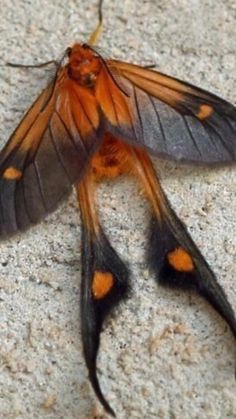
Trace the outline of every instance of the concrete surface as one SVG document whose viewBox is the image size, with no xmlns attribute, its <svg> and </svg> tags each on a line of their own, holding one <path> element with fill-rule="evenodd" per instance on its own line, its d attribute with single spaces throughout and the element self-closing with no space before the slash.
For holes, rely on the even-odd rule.
<svg viewBox="0 0 236 419">
<path fill-rule="evenodd" d="M 146 247 L 147 207 L 133 181 L 123 178 L 102 186 L 99 193 L 102 218 L 112 242 L 132 268 L 133 297 L 109 318 L 103 335 L 98 365 L 102 387 L 119 418 L 211 419 L 236 417 L 235 341 L 226 325 L 207 303 L 197 296 L 157 288 L 147 269 L 144 256 Z M 46 419 L 77 419 L 105 417 L 90 388 L 81 351 L 79 316 L 80 272 L 80 223 L 75 199 L 73 195 L 69 200 L 39 225 L 0 244 L 0 418 Z M 104 0 L 104 33 L 99 45 L 106 56 L 120 57 L 137 63 L 147 64 L 154 63 L 163 71 L 209 89 L 231 101 L 236 102 L 236 0 L 134 0 L 114 1 Z M 212 170 L 190 167 L 180 168 L 173 164 L 157 161 L 156 165 L 171 201 L 209 262 L 212 265 L 232 304 L 236 308 L 235 277 L 235 209 L 235 168 Z M 60 57 L 66 47 L 76 40 L 85 41 L 96 23 L 97 1 L 67 0 L 0 0 L 0 64 L 9 61 L 24 63 L 36 63 Z M 49 76 L 46 70 L 23 70 L 0 67 L 0 140 L 2 146 Z"/>
</svg>

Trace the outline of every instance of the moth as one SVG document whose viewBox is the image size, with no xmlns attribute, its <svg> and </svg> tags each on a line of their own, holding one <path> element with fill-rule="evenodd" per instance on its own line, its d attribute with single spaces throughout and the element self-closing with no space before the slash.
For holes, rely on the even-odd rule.
<svg viewBox="0 0 236 419">
<path fill-rule="evenodd" d="M 96 202 L 96 183 L 104 178 L 114 178 L 123 173 L 129 173 L 136 177 L 149 203 L 150 209 L 150 229 L 147 265 L 155 274 L 157 280 L 160 284 L 187 289 L 193 289 L 206 298 L 225 320 L 236 336 L 236 316 L 225 294 L 208 264 L 193 241 L 183 223 L 174 212 L 160 184 L 149 155 L 195 164 L 212 165 L 236 162 L 236 107 L 217 96 L 190 84 L 148 68 L 117 60 L 105 59 L 96 51 L 94 44 L 102 27 L 101 0 L 99 7 L 99 24 L 87 44 L 76 44 L 66 50 L 62 61 L 56 63 L 55 76 L 32 105 L 0 153 L 0 236 L 4 237 L 25 229 L 38 222 L 57 207 L 60 202 L 75 188 L 81 213 L 82 227 L 82 250 L 81 315 L 83 350 L 90 381 L 98 398 L 108 413 L 115 416 L 114 412 L 102 393 L 96 371 L 96 363 L 101 329 L 105 318 L 116 306 L 128 296 L 130 288 L 128 268 L 112 246 L 100 222 Z"/>
</svg>

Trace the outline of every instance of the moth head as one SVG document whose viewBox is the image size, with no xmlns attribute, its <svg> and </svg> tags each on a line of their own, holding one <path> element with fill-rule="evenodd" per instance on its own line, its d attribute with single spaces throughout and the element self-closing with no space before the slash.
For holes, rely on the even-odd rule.
<svg viewBox="0 0 236 419">
<path fill-rule="evenodd" d="M 68 73 L 70 77 L 74 79 L 80 84 L 87 87 L 91 87 L 93 86 L 100 71 L 101 67 L 101 60 L 93 50 L 86 44 L 80 44 L 76 43 L 69 51 L 68 56 L 69 60 L 68 67 Z"/>
</svg>

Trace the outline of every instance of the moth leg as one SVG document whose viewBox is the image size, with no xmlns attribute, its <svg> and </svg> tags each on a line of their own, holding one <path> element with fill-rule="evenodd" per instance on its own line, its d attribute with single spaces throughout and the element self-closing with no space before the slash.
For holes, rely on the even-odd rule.
<svg viewBox="0 0 236 419">
<path fill-rule="evenodd" d="M 223 289 L 218 282 L 214 274 L 197 247 L 190 236 L 185 226 L 175 213 L 162 189 L 150 159 L 146 152 L 143 150 L 132 147 L 133 167 L 140 180 L 146 194 L 151 204 L 152 210 L 151 230 L 148 257 L 150 266 L 155 273 L 159 283 L 165 285 L 179 287 L 186 289 L 194 289 L 204 296 L 226 321 L 229 325 L 234 335 L 236 336 L 236 319 L 235 314 L 231 306 Z"/>
<path fill-rule="evenodd" d="M 118 303 L 126 298 L 128 291 L 128 270 L 110 244 L 101 227 L 96 209 L 95 196 L 95 187 L 91 171 L 90 171 L 76 187 L 77 195 L 81 213 L 82 225 L 82 273 L 81 296 L 81 323 L 83 350 L 85 359 L 89 374 L 89 379 L 98 398 L 107 412 L 114 416 L 114 412 L 111 408 L 103 395 L 98 381 L 96 369 L 96 360 L 99 347 L 100 334 L 104 320 L 107 315 Z"/>
</svg>

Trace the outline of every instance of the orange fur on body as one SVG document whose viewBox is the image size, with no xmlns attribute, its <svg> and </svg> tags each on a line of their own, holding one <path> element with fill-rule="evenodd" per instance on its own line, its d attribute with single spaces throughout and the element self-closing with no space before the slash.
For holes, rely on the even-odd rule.
<svg viewBox="0 0 236 419">
<path fill-rule="evenodd" d="M 132 163 L 129 148 L 125 143 L 117 139 L 110 134 L 107 133 L 104 138 L 102 145 L 97 152 L 93 158 L 91 163 L 94 177 L 95 181 L 99 181 L 105 178 L 114 178 L 120 175 L 125 173 L 129 173 L 132 169 Z"/>
<path fill-rule="evenodd" d="M 140 186 L 158 218 L 160 217 L 160 201 L 162 197 L 159 190 L 158 184 L 152 164 L 146 152 L 142 149 L 128 145 L 124 142 L 115 138 L 112 134 L 107 133 L 104 138 L 101 146 L 93 158 L 91 164 L 93 177 L 95 181 L 101 181 L 105 178 L 114 178 L 122 174 L 132 174 L 139 178 Z"/>
</svg>

